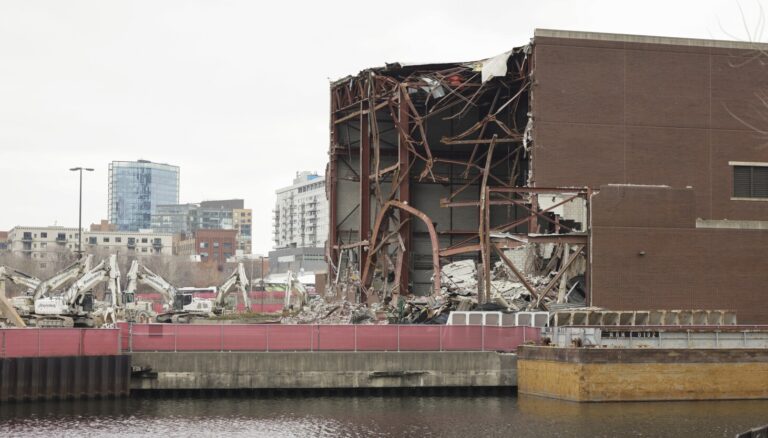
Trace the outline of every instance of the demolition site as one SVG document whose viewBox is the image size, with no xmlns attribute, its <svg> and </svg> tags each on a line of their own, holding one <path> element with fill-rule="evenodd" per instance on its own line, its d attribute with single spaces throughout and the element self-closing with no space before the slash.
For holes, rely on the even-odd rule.
<svg viewBox="0 0 768 438">
<path fill-rule="evenodd" d="M 48 280 L 40 280 L 10 267 L 0 267 L 0 282 L 24 286 L 26 294 L 0 300 L 3 315 L 0 400 L 128 395 L 131 391 L 359 389 L 406 388 L 516 388 L 521 393 L 574 401 L 768 399 L 768 313 L 765 306 L 768 271 L 761 266 L 768 253 L 768 153 L 765 136 L 767 75 L 763 72 L 768 45 L 761 44 L 537 29 L 529 43 L 480 61 L 428 64 L 385 64 L 333 81 L 330 86 L 330 136 L 326 177 L 329 223 L 325 255 L 327 271 L 317 275 L 311 287 L 290 271 L 279 282 L 249 279 L 240 263 L 223 284 L 202 290 L 172 284 L 136 259 L 122 276 L 114 255 L 98 262 L 86 256 Z M 273 314 L 251 303 L 261 293 L 279 301 Z M 142 300 L 142 291 L 160 295 L 160 306 Z"/>
</svg>

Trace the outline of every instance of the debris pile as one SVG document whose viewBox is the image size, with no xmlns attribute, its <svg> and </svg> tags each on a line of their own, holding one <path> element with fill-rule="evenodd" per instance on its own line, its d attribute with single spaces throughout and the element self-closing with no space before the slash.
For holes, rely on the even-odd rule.
<svg viewBox="0 0 768 438">
<path fill-rule="evenodd" d="M 319 296 L 312 296 L 309 301 L 308 305 L 304 306 L 298 313 L 291 315 L 287 315 L 281 318 L 281 324 L 326 324 L 330 325 L 339 324 L 373 324 L 377 322 L 377 315 L 375 306 L 368 307 L 363 304 L 356 304 L 346 300 L 329 303 Z"/>
<path fill-rule="evenodd" d="M 488 310 L 513 313 L 521 311 L 565 309 L 585 307 L 584 276 L 586 262 L 580 249 L 573 250 L 566 245 L 554 244 L 523 244 L 517 247 L 504 250 L 502 259 L 495 262 L 490 272 L 490 282 L 483 281 L 482 266 L 472 259 L 459 260 L 441 266 L 439 293 L 427 296 L 409 295 L 395 298 L 391 295 L 381 294 L 382 300 L 367 305 L 355 303 L 346 291 L 362 287 L 358 281 L 340 285 L 338 298 L 315 296 L 295 314 L 285 315 L 280 322 L 284 324 L 446 324 L 450 311 Z M 481 295 L 482 288 L 487 284 L 491 288 L 488 292 Z M 488 298 L 483 302 L 478 298 L 484 295 Z"/>
</svg>

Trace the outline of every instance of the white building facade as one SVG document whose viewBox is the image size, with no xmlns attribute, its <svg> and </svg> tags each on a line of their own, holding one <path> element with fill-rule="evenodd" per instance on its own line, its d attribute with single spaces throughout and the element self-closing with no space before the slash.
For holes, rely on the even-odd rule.
<svg viewBox="0 0 768 438">
<path fill-rule="evenodd" d="M 273 211 L 273 239 L 275 248 L 298 247 L 324 247 L 328 234 L 328 219 L 329 213 L 325 190 L 325 182 L 324 177 L 311 172 L 298 172 L 292 185 L 276 191 L 277 198 L 275 207 Z"/>
<path fill-rule="evenodd" d="M 46 260 L 53 260 L 62 255 L 76 252 L 78 248 L 78 229 L 55 226 L 41 227 L 18 226 L 11 229 L 8 235 L 9 249 L 12 253 L 25 256 L 42 262 Z M 82 231 L 82 248 L 84 252 L 92 251 L 98 248 L 113 253 L 120 253 L 139 256 L 146 255 L 173 255 L 173 234 L 167 233 L 154 233 L 150 230 L 142 230 L 135 232 L 105 231 Z"/>
</svg>

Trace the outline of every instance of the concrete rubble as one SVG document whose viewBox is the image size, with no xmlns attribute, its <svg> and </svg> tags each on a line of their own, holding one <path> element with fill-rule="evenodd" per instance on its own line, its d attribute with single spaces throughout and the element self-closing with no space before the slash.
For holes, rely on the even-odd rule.
<svg viewBox="0 0 768 438">
<path fill-rule="evenodd" d="M 329 294 L 324 297 L 315 296 L 297 313 L 285 316 L 280 320 L 284 324 L 302 324 L 306 323 L 323 324 L 445 324 L 451 311 L 485 310 L 512 313 L 523 311 L 567 309 L 584 307 L 583 283 L 586 264 L 579 260 L 571 261 L 564 275 L 558 271 L 559 265 L 567 263 L 563 260 L 566 249 L 554 244 L 537 245 L 527 244 L 504 251 L 508 261 L 497 261 L 490 271 L 490 290 L 486 295 L 489 299 L 484 303 L 479 303 L 478 296 L 482 286 L 480 265 L 472 259 L 459 260 L 440 266 L 440 294 L 427 296 L 412 295 L 400 296 L 394 303 L 390 296 L 371 304 L 355 303 L 346 298 L 333 300 Z M 512 262 L 515 271 L 506 263 Z M 577 253 L 570 257 L 583 257 Z M 523 275 L 524 279 L 519 278 L 518 273 Z M 349 286 L 359 287 L 358 283 Z"/>
</svg>

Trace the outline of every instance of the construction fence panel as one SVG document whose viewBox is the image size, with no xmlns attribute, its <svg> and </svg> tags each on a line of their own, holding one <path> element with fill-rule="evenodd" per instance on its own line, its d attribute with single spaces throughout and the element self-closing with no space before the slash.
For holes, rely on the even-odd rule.
<svg viewBox="0 0 768 438">
<path fill-rule="evenodd" d="M 121 331 L 118 329 L 85 329 L 81 331 L 82 339 L 81 343 L 82 349 L 82 355 L 89 356 L 102 356 L 115 355 L 120 353 Z"/>
<path fill-rule="evenodd" d="M 398 351 L 399 341 L 398 336 L 399 326 L 393 325 L 358 325 L 356 329 L 356 351 Z"/>
<path fill-rule="evenodd" d="M 449 326 L 439 326 L 441 330 L 441 350 L 446 351 L 479 351 L 483 350 L 484 341 L 483 330 L 484 326 Z"/>
<path fill-rule="evenodd" d="M 3 331 L 3 357 L 35 357 L 39 355 L 39 329 L 7 329 Z"/>
<path fill-rule="evenodd" d="M 130 346 L 132 351 L 175 351 L 175 340 L 174 325 L 168 324 L 132 324 L 130 331 Z"/>
<path fill-rule="evenodd" d="M 0 337 L 2 341 L 2 350 L 0 357 L 40 357 L 116 355 L 121 353 L 120 340 L 120 331 L 116 329 L 89 329 L 67 328 L 58 329 L 52 328 L 41 329 L 37 328 L 26 328 L 22 329 L 0 329 Z"/>
<path fill-rule="evenodd" d="M 120 334 L 120 343 L 122 351 L 130 351 L 131 329 L 131 324 L 127 322 L 118 322 L 116 324 Z"/>
<path fill-rule="evenodd" d="M 188 325 L 172 324 L 173 331 L 173 335 L 175 339 L 175 351 L 196 351 L 203 350 L 208 351 L 221 350 L 223 345 L 223 335 L 224 325 Z"/>
<path fill-rule="evenodd" d="M 77 329 L 38 329 L 39 338 L 38 343 L 38 356 L 42 357 L 65 356 L 74 356 L 83 354 L 81 341 L 82 335 L 81 330 Z"/>
<path fill-rule="evenodd" d="M 401 325 L 399 328 L 399 351 L 441 351 L 441 326 L 413 325 L 415 326 Z"/>
<path fill-rule="evenodd" d="M 437 325 L 277 325 L 213 324 L 201 325 L 155 324 L 133 324 L 127 327 L 121 327 L 122 341 L 125 350 L 140 351 L 494 351 L 513 352 L 520 344 L 540 340 L 540 329 L 533 327 L 447 326 Z"/>
<path fill-rule="evenodd" d="M 313 340 L 313 350 L 324 351 L 356 351 L 356 334 L 357 326 L 353 325 L 316 325 L 315 336 Z"/>
<path fill-rule="evenodd" d="M 222 349 L 225 351 L 267 351 L 268 343 L 268 330 L 269 326 L 265 325 L 229 325 L 223 326 L 223 344 Z"/>
<path fill-rule="evenodd" d="M 315 325 L 267 325 L 268 341 L 268 351 L 312 351 L 313 343 L 313 333 Z"/>
</svg>

